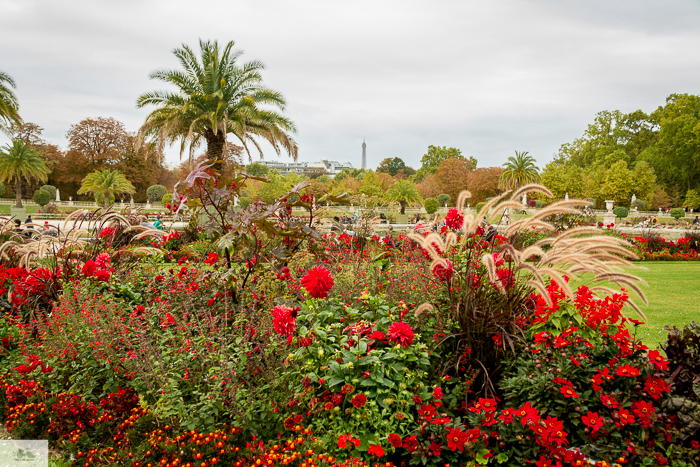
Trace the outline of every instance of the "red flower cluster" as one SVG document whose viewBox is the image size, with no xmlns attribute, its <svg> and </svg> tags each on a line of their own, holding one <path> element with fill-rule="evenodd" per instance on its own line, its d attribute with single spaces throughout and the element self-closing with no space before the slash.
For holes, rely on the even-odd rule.
<svg viewBox="0 0 700 467">
<path fill-rule="evenodd" d="M 328 270 L 320 266 L 316 266 L 308 271 L 308 272 L 301 280 L 302 285 L 313 298 L 321 299 L 325 299 L 329 290 L 333 287 L 334 281 Z"/>
</svg>

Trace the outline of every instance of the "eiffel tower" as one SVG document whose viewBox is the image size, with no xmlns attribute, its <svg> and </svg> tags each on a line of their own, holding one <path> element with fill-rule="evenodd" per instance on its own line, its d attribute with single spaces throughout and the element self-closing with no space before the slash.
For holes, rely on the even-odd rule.
<svg viewBox="0 0 700 467">
<path fill-rule="evenodd" d="M 361 168 L 364 169 L 366 169 L 366 144 L 363 138 L 362 151 L 362 164 Z"/>
</svg>

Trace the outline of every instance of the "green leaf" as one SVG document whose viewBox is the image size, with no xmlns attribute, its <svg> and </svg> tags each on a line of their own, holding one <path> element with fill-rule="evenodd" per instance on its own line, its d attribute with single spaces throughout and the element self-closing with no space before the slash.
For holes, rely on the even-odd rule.
<svg viewBox="0 0 700 467">
<path fill-rule="evenodd" d="M 345 380 L 337 377 L 333 377 L 328 380 L 329 387 L 333 387 L 340 384 L 345 382 Z"/>
</svg>

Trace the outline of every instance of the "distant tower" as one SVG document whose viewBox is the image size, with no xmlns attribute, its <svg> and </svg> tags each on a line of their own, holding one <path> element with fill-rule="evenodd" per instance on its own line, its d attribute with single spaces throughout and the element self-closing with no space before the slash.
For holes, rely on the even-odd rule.
<svg viewBox="0 0 700 467">
<path fill-rule="evenodd" d="M 366 169 L 366 144 L 363 138 L 362 151 L 362 164 L 361 168 L 364 169 Z"/>
</svg>

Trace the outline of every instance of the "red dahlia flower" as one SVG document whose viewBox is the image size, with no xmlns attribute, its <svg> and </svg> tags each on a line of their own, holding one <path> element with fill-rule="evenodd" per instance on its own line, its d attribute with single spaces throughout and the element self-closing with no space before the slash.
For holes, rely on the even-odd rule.
<svg viewBox="0 0 700 467">
<path fill-rule="evenodd" d="M 109 280 L 110 276 L 110 272 L 107 270 L 101 269 L 103 270 L 100 270 L 95 273 L 95 277 L 100 281 L 104 281 L 105 282 Z"/>
<path fill-rule="evenodd" d="M 96 272 L 97 270 L 97 266 L 94 260 L 88 260 L 84 265 L 82 269 L 82 273 L 87 277 L 93 276 Z"/>
<path fill-rule="evenodd" d="M 463 452 L 464 446 L 468 439 L 468 435 L 466 432 L 462 432 L 461 427 L 448 429 L 447 440 L 449 448 L 453 451 L 460 450 L 458 451 Z"/>
<path fill-rule="evenodd" d="M 368 453 L 377 457 L 383 457 L 385 453 L 384 448 L 380 445 L 370 445 L 370 448 L 368 449 Z"/>
<path fill-rule="evenodd" d="M 389 336 L 390 341 L 395 344 L 398 344 L 404 347 L 408 347 L 413 343 L 414 337 L 414 333 L 411 326 L 403 322 L 395 322 L 390 326 L 388 330 Z"/>
<path fill-rule="evenodd" d="M 393 433 L 388 436 L 388 440 L 391 445 L 395 448 L 401 448 L 402 446 L 402 437 L 397 434 Z"/>
<path fill-rule="evenodd" d="M 293 334 L 296 326 L 296 318 L 297 314 L 295 310 L 280 304 L 272 310 L 273 320 L 273 325 L 277 333 L 282 336 L 289 337 Z"/>
<path fill-rule="evenodd" d="M 333 287 L 334 281 L 328 270 L 322 267 L 316 266 L 308 271 L 308 272 L 301 280 L 302 285 L 309 293 L 313 298 L 322 299 L 326 298 L 329 290 Z"/>
<path fill-rule="evenodd" d="M 462 212 L 455 208 L 451 208 L 448 212 L 445 218 L 446 225 L 451 229 L 455 229 L 456 230 L 462 228 L 464 223 L 464 217 Z"/>
<path fill-rule="evenodd" d="M 357 393 L 351 400 L 351 404 L 356 408 L 360 408 L 362 407 L 366 404 L 367 400 L 366 396 L 362 393 Z"/>
</svg>

